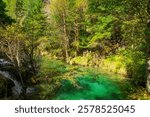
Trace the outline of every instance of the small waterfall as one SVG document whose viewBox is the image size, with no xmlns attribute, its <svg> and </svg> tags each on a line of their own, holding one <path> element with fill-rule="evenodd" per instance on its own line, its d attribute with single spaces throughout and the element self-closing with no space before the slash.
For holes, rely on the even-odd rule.
<svg viewBox="0 0 150 117">
<path fill-rule="evenodd" d="M 0 65 L 3 66 L 8 65 L 12 65 L 12 63 L 3 59 L 0 59 Z"/>
<path fill-rule="evenodd" d="M 13 78 L 11 74 L 7 71 L 4 70 L 4 72 L 1 68 L 1 67 L 5 67 L 4 68 L 8 66 L 13 66 L 13 64 L 11 62 L 7 61 L 4 59 L 0 59 L 0 74 L 4 77 L 11 80 L 14 84 L 16 86 L 12 87 L 12 92 L 14 96 L 20 95 L 22 93 L 23 89 L 23 88 L 20 82 L 19 82 Z M 36 92 L 37 89 L 34 87 L 27 87 L 26 92 L 26 94 L 32 94 L 32 93 Z"/>
<path fill-rule="evenodd" d="M 12 76 L 8 71 L 4 71 L 0 70 L 0 74 L 6 78 L 11 80 L 14 84 L 16 86 L 12 87 L 12 91 L 13 95 L 20 95 L 22 92 L 22 87 L 20 83 L 12 77 Z M 13 64 L 11 62 L 7 61 L 4 59 L 0 59 L 0 67 L 12 66 L 11 65 Z"/>
<path fill-rule="evenodd" d="M 21 85 L 17 80 L 13 79 L 13 78 L 9 72 L 5 71 L 0 71 L 0 74 L 6 78 L 11 80 L 14 84 L 16 86 L 12 87 L 12 91 L 13 95 L 20 95 L 22 92 L 22 86 Z"/>
</svg>

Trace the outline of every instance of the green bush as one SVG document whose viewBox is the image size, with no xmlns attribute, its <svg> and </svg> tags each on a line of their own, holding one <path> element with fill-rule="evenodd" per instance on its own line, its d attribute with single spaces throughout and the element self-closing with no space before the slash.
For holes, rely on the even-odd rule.
<svg viewBox="0 0 150 117">
<path fill-rule="evenodd" d="M 126 66 L 128 77 L 132 78 L 134 80 L 134 84 L 139 85 L 145 85 L 146 83 L 146 62 L 147 64 L 146 59 L 146 54 L 144 52 L 140 51 L 128 51 L 128 53 L 125 53 L 131 56 L 128 58 L 131 59 L 130 62 L 126 63 Z"/>
<path fill-rule="evenodd" d="M 52 77 L 55 76 L 59 74 L 64 73 L 66 72 L 66 68 L 65 64 L 58 60 L 51 60 L 50 58 L 44 57 L 43 58 L 41 64 L 40 71 L 39 69 L 39 74 L 37 75 L 42 76 L 50 75 L 48 76 Z"/>
<path fill-rule="evenodd" d="M 114 56 L 110 56 L 105 59 L 103 59 L 102 58 L 101 63 L 99 67 L 103 70 L 109 72 L 116 73 L 114 74 L 119 74 L 125 76 L 127 75 L 126 70 L 126 63 L 125 62 L 126 58 L 124 56 L 116 55 L 112 55 Z"/>
<path fill-rule="evenodd" d="M 146 79 L 146 55 L 143 51 L 139 50 L 129 49 L 123 49 L 125 50 L 121 50 L 115 55 L 108 56 L 107 58 L 99 60 L 101 61 L 100 63 L 100 67 L 99 65 L 100 69 L 101 69 L 107 72 L 111 72 L 117 74 L 119 74 L 132 79 L 134 83 L 134 84 L 139 85 L 145 85 Z"/>
<path fill-rule="evenodd" d="M 88 64 L 88 58 L 87 57 L 79 56 L 77 57 L 76 57 L 72 59 L 71 58 L 70 64 L 73 65 L 78 65 L 87 66 Z"/>
</svg>

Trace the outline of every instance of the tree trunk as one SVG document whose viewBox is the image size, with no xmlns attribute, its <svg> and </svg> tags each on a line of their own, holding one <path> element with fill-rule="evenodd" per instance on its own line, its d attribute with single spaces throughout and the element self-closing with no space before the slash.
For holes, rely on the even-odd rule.
<svg viewBox="0 0 150 117">
<path fill-rule="evenodd" d="M 150 95 L 150 0 L 149 0 L 147 6 L 148 19 L 147 24 L 146 38 L 147 50 L 147 57 L 148 55 L 147 62 L 147 90 Z"/>
<path fill-rule="evenodd" d="M 64 37 L 64 47 L 65 55 L 65 59 L 67 63 L 69 62 L 69 58 L 68 49 L 69 42 L 67 34 L 66 21 L 66 15 L 64 11 L 63 14 L 63 31 L 64 35 L 63 33 Z"/>
<path fill-rule="evenodd" d="M 76 46 L 75 44 L 76 49 L 76 53 L 78 53 L 79 49 L 79 44 L 78 46 L 79 38 L 79 32 L 78 19 L 76 19 L 75 24 L 75 42 Z"/>
</svg>

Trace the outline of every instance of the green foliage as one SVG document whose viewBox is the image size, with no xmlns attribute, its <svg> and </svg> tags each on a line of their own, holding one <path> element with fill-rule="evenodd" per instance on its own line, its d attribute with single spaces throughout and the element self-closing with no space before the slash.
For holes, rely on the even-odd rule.
<svg viewBox="0 0 150 117">
<path fill-rule="evenodd" d="M 0 41 L 1 49 L 0 51 L 6 56 L 6 58 L 14 64 L 14 66 L 21 67 L 22 67 L 22 63 L 24 58 L 25 60 L 24 55 L 23 49 L 24 45 L 24 35 L 22 31 L 18 26 L 17 24 L 13 24 L 11 25 L 4 28 L 6 29 L 0 30 L 1 34 L 0 37 Z"/>
<path fill-rule="evenodd" d="M 132 78 L 134 80 L 134 84 L 139 85 L 144 85 L 145 87 L 146 83 L 146 55 L 145 53 L 141 51 L 142 52 L 138 51 L 127 51 L 126 56 L 128 56 L 128 63 L 127 61 L 126 66 L 128 77 Z"/>
<path fill-rule="evenodd" d="M 58 60 L 52 60 L 46 57 L 45 56 L 42 60 L 40 69 L 35 80 L 38 81 L 40 81 L 40 84 L 38 85 L 39 91 L 39 98 L 42 99 L 49 99 L 54 98 L 52 97 L 56 95 L 55 94 L 60 87 L 61 86 L 61 82 L 64 77 L 68 77 L 65 75 L 66 76 L 62 76 L 67 72 L 66 65 L 60 61 Z"/>
<path fill-rule="evenodd" d="M 143 52 L 142 51 L 126 49 L 127 50 L 120 50 L 118 53 L 118 55 L 110 56 L 108 58 L 101 61 L 101 69 L 115 73 L 120 74 L 132 79 L 134 83 L 134 84 L 139 85 L 145 85 L 146 79 L 146 54 Z"/>
<path fill-rule="evenodd" d="M 41 84 L 38 86 L 39 90 L 38 98 L 41 99 L 52 99 L 54 96 L 56 92 L 57 86 L 58 85 L 45 84 Z"/>
<path fill-rule="evenodd" d="M 88 64 L 88 58 L 87 57 L 83 57 L 79 56 L 74 58 L 70 61 L 70 64 L 74 65 L 78 65 L 87 66 Z"/>
<path fill-rule="evenodd" d="M 12 22 L 12 19 L 8 16 L 7 16 L 6 12 L 7 12 L 6 8 L 6 4 L 2 1 L 4 0 L 0 0 L 0 25 L 2 26 L 6 24 L 8 24 Z"/>
<path fill-rule="evenodd" d="M 41 51 L 42 50 L 38 49 L 39 43 L 39 39 L 45 37 L 46 31 L 46 21 L 45 16 L 42 12 L 42 7 L 43 5 L 41 0 L 37 0 L 35 1 L 28 1 L 27 4 L 27 10 L 26 8 L 27 13 L 23 23 L 22 22 L 22 27 L 25 34 L 26 40 L 25 39 L 25 44 L 26 58 L 26 62 L 28 66 L 31 66 L 30 72 L 31 70 L 32 74 L 36 74 L 40 65 L 40 57 Z"/>
<path fill-rule="evenodd" d="M 141 87 L 140 88 L 138 87 L 132 87 L 132 89 L 129 89 L 131 90 L 127 93 L 129 94 L 127 98 L 127 99 L 132 100 L 149 100 L 150 98 L 150 97 L 145 88 Z M 131 87 L 131 86 L 130 85 L 130 87 Z"/>
<path fill-rule="evenodd" d="M 113 56 L 111 56 L 106 59 L 102 60 L 101 63 L 101 64 L 100 68 L 105 71 L 111 72 L 117 74 L 124 75 L 122 76 L 127 76 L 126 63 L 127 60 L 126 57 L 119 55 L 121 56 L 115 55 Z"/>
<path fill-rule="evenodd" d="M 60 61 L 56 60 L 50 60 L 50 59 L 46 57 L 42 59 L 40 70 L 40 73 L 39 73 L 41 77 L 44 76 L 48 75 L 49 73 L 50 77 L 54 77 L 52 76 L 59 74 L 66 72 L 66 66 L 64 65 L 65 64 Z"/>
<path fill-rule="evenodd" d="M 4 58 L 11 61 L 16 68 L 23 73 L 28 74 L 26 79 L 36 84 L 39 89 L 39 99 L 64 99 L 123 99 L 121 91 L 127 90 L 135 93 L 127 97 L 134 99 L 134 94 L 138 94 L 131 85 L 141 86 L 145 87 L 146 81 L 146 70 L 147 56 L 146 47 L 148 47 L 148 38 L 145 39 L 145 35 L 149 32 L 145 32 L 147 25 L 147 12 L 145 12 L 147 8 L 147 0 L 90 0 L 50 0 L 49 3 L 42 0 L 0 0 L 0 54 L 3 54 Z M 100 75 L 99 72 L 118 74 L 122 76 L 127 77 L 132 81 L 132 84 L 128 84 L 120 82 L 122 86 L 115 85 L 119 82 L 115 82 L 112 77 L 109 77 L 105 75 Z M 11 24 L 12 20 L 11 18 L 15 19 L 16 23 Z M 143 94 L 143 99 L 149 98 Z M 63 63 L 64 60 L 71 65 Z M 89 70 L 90 67 L 95 68 L 95 69 Z M 138 91 L 140 92 L 144 91 L 143 89 Z M 122 77 L 118 78 L 122 81 Z M 29 80 L 29 75 L 31 79 Z"/>
<path fill-rule="evenodd" d="M 111 25 L 112 23 L 115 19 L 116 18 L 110 15 L 103 17 L 98 17 L 97 21 L 98 20 L 94 25 L 92 24 L 88 30 L 90 33 L 91 31 L 91 36 L 88 38 L 92 38 L 88 40 L 90 40 L 90 42 L 89 44 L 91 44 L 95 42 L 100 41 L 103 39 L 110 39 L 111 35 L 112 25 Z"/>
<path fill-rule="evenodd" d="M 3 0 L 6 4 L 7 7 L 6 7 L 8 11 L 8 15 L 13 18 L 16 18 L 15 11 L 16 13 L 16 1 L 18 0 Z"/>
</svg>

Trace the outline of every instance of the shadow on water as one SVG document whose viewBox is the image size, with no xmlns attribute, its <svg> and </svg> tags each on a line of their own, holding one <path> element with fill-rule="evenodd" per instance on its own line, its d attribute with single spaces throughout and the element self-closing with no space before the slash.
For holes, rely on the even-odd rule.
<svg viewBox="0 0 150 117">
<path fill-rule="evenodd" d="M 97 78 L 93 78 L 95 77 L 91 75 L 83 75 L 85 76 L 80 76 L 76 78 L 78 87 L 74 86 L 70 81 L 65 80 L 62 84 L 63 84 L 61 88 L 57 94 L 56 98 L 54 99 L 59 100 L 117 100 L 124 99 L 124 95 L 119 85 L 119 82 L 117 80 L 113 80 L 113 79 L 106 75 L 98 75 Z"/>
</svg>

